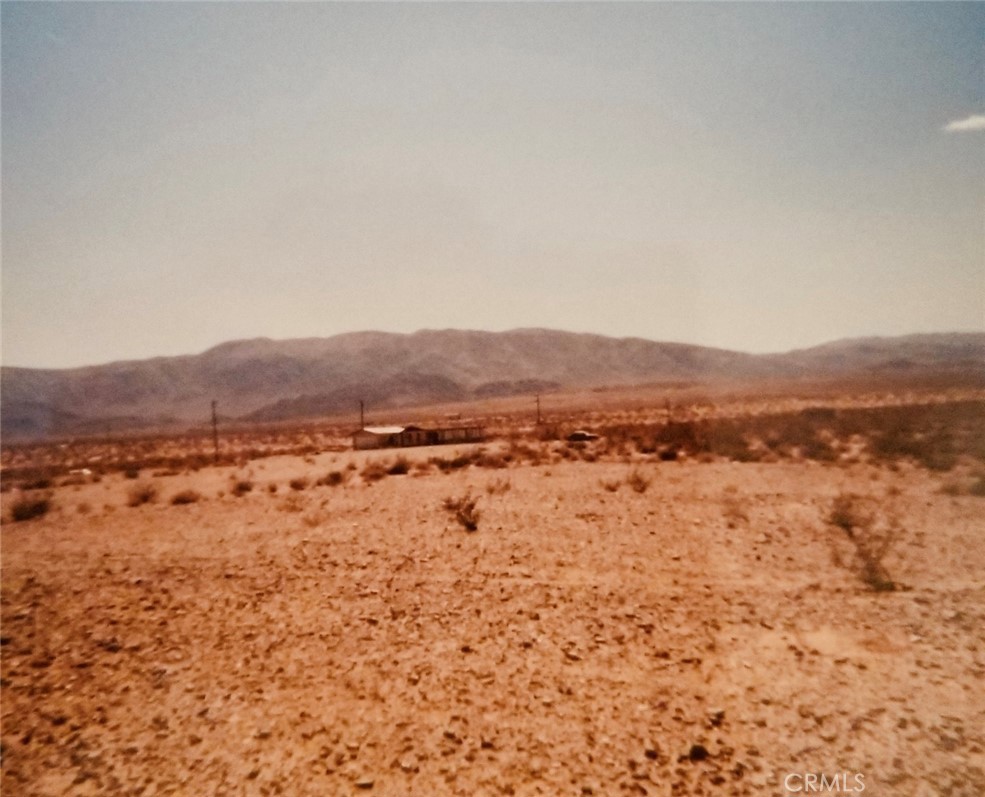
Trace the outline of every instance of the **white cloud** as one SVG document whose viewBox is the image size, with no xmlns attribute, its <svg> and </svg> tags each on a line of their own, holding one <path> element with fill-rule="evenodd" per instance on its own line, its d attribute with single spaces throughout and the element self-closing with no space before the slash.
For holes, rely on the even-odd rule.
<svg viewBox="0 0 985 797">
<path fill-rule="evenodd" d="M 981 114 L 974 114 L 964 119 L 956 120 L 950 122 L 942 129 L 947 132 L 985 131 L 985 115 Z"/>
</svg>

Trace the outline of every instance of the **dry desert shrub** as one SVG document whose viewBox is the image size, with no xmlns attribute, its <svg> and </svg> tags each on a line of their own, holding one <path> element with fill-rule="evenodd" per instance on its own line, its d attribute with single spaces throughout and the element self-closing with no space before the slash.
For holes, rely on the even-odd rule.
<svg viewBox="0 0 985 797">
<path fill-rule="evenodd" d="M 386 465 L 378 461 L 373 460 L 367 462 L 360 474 L 365 482 L 370 483 L 381 480 L 388 475 L 388 469 Z"/>
<path fill-rule="evenodd" d="M 861 497 L 850 493 L 840 493 L 833 501 L 826 519 L 828 523 L 842 530 L 854 545 L 854 565 L 862 581 L 874 591 L 894 591 L 898 586 L 890 577 L 883 561 L 900 533 L 896 519 L 880 519 L 874 507 Z"/>
<path fill-rule="evenodd" d="M 455 452 L 455 455 L 450 459 L 442 457 L 430 457 L 429 462 L 438 467 L 439 470 L 446 473 L 467 467 L 477 460 L 479 456 L 479 452 L 469 452 L 463 453 Z"/>
<path fill-rule="evenodd" d="M 135 507 L 152 502 L 157 498 L 157 486 L 146 482 L 137 482 L 128 490 L 127 497 L 127 506 L 131 507 Z"/>
<path fill-rule="evenodd" d="M 749 519 L 748 515 L 743 504 L 736 494 L 732 491 L 726 491 L 727 493 L 722 501 L 723 509 L 723 516 L 729 529 L 736 529 L 740 524 L 748 523 Z"/>
<path fill-rule="evenodd" d="M 289 486 L 293 491 L 304 491 L 309 485 L 309 480 L 305 477 L 298 477 L 290 479 Z"/>
<path fill-rule="evenodd" d="M 623 482 L 617 479 L 600 479 L 600 484 L 606 491 L 615 492 L 620 488 Z"/>
<path fill-rule="evenodd" d="M 302 523 L 309 528 L 316 528 L 323 524 L 327 520 L 328 516 L 326 512 L 320 509 L 315 509 L 301 516 Z"/>
<path fill-rule="evenodd" d="M 387 467 L 387 475 L 404 475 L 408 473 L 410 469 L 410 462 L 404 455 L 399 455 L 395 458 L 394 462 Z"/>
<path fill-rule="evenodd" d="M 303 497 L 296 493 L 288 493 L 283 500 L 278 506 L 279 511 L 294 513 L 301 512 L 305 506 L 305 502 Z"/>
<path fill-rule="evenodd" d="M 544 449 L 539 446 L 533 446 L 525 442 L 519 441 L 511 441 L 510 446 L 506 454 L 502 455 L 504 459 L 510 462 L 521 462 L 526 461 L 535 466 L 542 465 L 545 457 Z"/>
<path fill-rule="evenodd" d="M 509 491 L 512 487 L 512 481 L 508 478 L 502 478 L 498 479 L 493 479 L 488 482 L 486 486 L 486 491 L 490 496 L 495 495 L 502 495 Z"/>
<path fill-rule="evenodd" d="M 508 467 L 509 462 L 503 455 L 495 453 L 490 453 L 480 450 L 474 461 L 475 466 L 485 468 L 496 469 L 500 469 Z"/>
<path fill-rule="evenodd" d="M 808 407 L 801 410 L 740 417 L 652 423 L 616 423 L 600 429 L 605 441 L 602 449 L 606 455 L 618 457 L 631 450 L 668 458 L 673 454 L 682 453 L 702 461 L 711 461 L 717 456 L 743 462 L 788 457 L 832 462 L 842 458 L 846 440 L 862 444 L 871 458 L 892 464 L 900 460 L 910 460 L 930 470 L 948 471 L 964 457 L 985 462 L 985 401 L 969 400 L 912 405 L 852 408 Z"/>
<path fill-rule="evenodd" d="M 201 498 L 201 494 L 192 489 L 186 489 L 175 494 L 171 499 L 171 505 L 185 505 L 198 502 Z"/>
<path fill-rule="evenodd" d="M 231 488 L 231 493 L 236 497 L 241 497 L 252 491 L 254 485 L 250 479 L 242 478 L 236 480 Z"/>
<path fill-rule="evenodd" d="M 333 470 L 328 473 L 316 481 L 316 486 L 329 486 L 331 487 L 340 486 L 346 483 L 350 477 L 351 471 L 347 471 Z"/>
<path fill-rule="evenodd" d="M 76 486 L 80 486 L 89 483 L 89 479 L 87 476 L 80 474 L 73 474 L 66 477 L 59 482 L 59 487 Z"/>
<path fill-rule="evenodd" d="M 873 513 L 863 507 L 861 500 L 857 495 L 850 493 L 840 493 L 833 501 L 827 517 L 827 522 L 843 530 L 851 538 L 854 534 L 855 529 L 870 526 L 874 519 Z"/>
<path fill-rule="evenodd" d="M 52 508 L 52 502 L 50 496 L 46 495 L 25 495 L 14 501 L 11 507 L 11 516 L 13 521 L 23 521 L 28 520 L 45 515 Z"/>
<path fill-rule="evenodd" d="M 454 516 L 457 521 L 468 531 L 472 532 L 477 530 L 480 517 L 480 512 L 477 507 L 478 498 L 471 495 L 470 491 L 458 498 L 448 497 L 443 500 L 443 507 Z"/>
<path fill-rule="evenodd" d="M 649 488 L 651 480 L 646 477 L 637 469 L 633 469 L 626 478 L 626 483 L 636 492 L 642 494 Z"/>
<path fill-rule="evenodd" d="M 20 485 L 22 490 L 45 490 L 51 488 L 53 485 L 53 479 L 47 476 L 40 476 L 26 481 Z"/>
</svg>

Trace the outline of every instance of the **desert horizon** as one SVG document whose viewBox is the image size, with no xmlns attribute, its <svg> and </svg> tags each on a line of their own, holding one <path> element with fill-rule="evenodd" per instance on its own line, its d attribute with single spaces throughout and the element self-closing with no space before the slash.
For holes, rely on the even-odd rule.
<svg viewBox="0 0 985 797">
<path fill-rule="evenodd" d="M 202 421 L 214 400 L 225 423 L 267 423 L 338 416 L 353 412 L 361 400 L 376 412 L 394 416 L 438 404 L 455 406 L 460 413 L 494 399 L 588 390 L 616 390 L 648 385 L 679 394 L 685 386 L 715 394 L 729 391 L 789 390 L 829 381 L 834 387 L 854 380 L 857 391 L 865 382 L 871 389 L 942 386 L 985 388 L 985 333 L 945 333 L 841 340 L 787 353 L 758 355 L 691 345 L 533 328 L 496 333 L 471 330 L 432 330 L 407 335 L 365 331 L 328 337 L 278 341 L 262 338 L 226 342 L 196 355 L 114 363 L 80 369 L 51 370 L 2 368 L 0 415 L 9 440 L 19 440 L 171 429 Z"/>
</svg>

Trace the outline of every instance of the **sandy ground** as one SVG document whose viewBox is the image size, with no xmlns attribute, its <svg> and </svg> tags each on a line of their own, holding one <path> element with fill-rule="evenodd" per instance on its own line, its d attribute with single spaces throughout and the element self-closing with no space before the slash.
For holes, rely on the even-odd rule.
<svg viewBox="0 0 985 797">
<path fill-rule="evenodd" d="M 126 507 L 127 479 L 56 490 L 56 509 L 41 519 L 4 524 L 2 540 L 2 786 L 4 795 L 172 794 L 187 795 L 556 795 L 787 794 L 788 775 L 823 774 L 871 795 L 983 795 L 985 785 L 985 498 L 944 495 L 940 478 L 906 466 L 894 471 L 865 465 L 660 463 L 639 466 L 651 483 L 646 492 L 604 489 L 601 480 L 624 481 L 630 464 L 580 462 L 388 477 L 377 483 L 289 490 L 290 476 L 316 476 L 367 454 L 269 459 L 249 465 L 255 489 L 240 499 L 229 494 L 229 469 L 153 479 L 161 495 L 154 504 Z M 886 517 L 898 515 L 902 531 L 886 565 L 904 590 L 872 593 L 852 570 L 846 535 L 823 521 L 833 498 L 845 489 L 873 497 Z M 441 505 L 470 488 L 481 497 L 479 530 L 468 534 Z M 201 502 L 173 507 L 167 499 L 186 486 L 202 492 Z M 507 491 L 489 495 L 486 485 L 509 480 Z"/>
</svg>

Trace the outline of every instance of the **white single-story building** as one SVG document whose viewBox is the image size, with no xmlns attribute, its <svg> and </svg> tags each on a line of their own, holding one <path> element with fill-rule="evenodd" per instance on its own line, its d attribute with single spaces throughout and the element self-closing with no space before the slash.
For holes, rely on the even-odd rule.
<svg viewBox="0 0 985 797">
<path fill-rule="evenodd" d="M 353 433 L 353 448 L 357 450 L 463 443 L 480 442 L 485 439 L 484 427 L 475 426 L 450 427 L 427 429 L 416 426 L 374 426 L 361 429 Z"/>
</svg>

